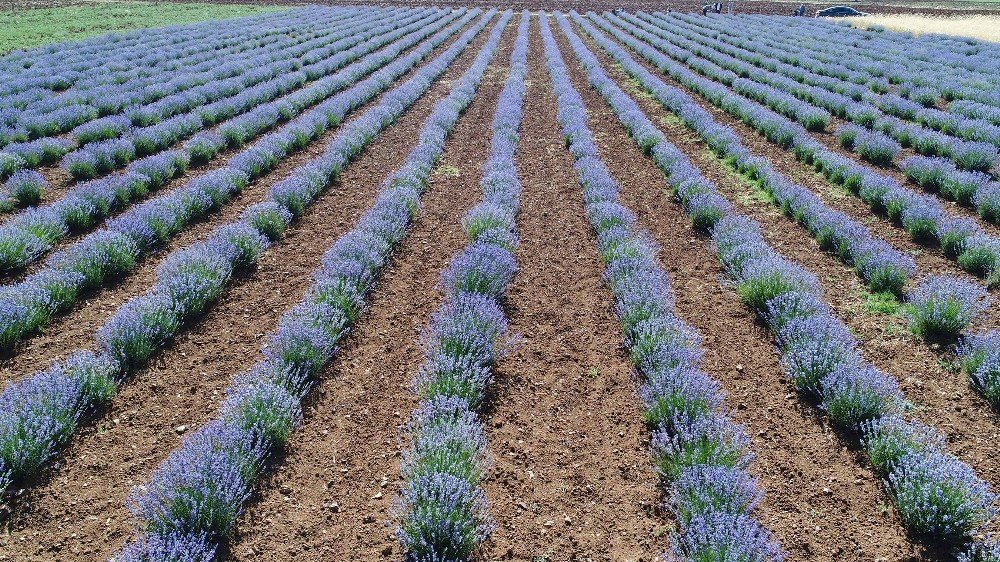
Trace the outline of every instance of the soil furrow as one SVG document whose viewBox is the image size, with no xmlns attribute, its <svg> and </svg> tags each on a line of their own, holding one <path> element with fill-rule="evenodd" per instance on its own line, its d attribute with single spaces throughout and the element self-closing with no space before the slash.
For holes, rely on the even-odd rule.
<svg viewBox="0 0 1000 562">
<path fill-rule="evenodd" d="M 38 561 L 58 559 L 67 561 L 88 560 L 111 554 L 128 536 L 131 519 L 124 504 L 132 487 L 147 481 L 149 474 L 179 442 L 181 433 L 205 423 L 214 413 L 231 376 L 251 366 L 264 336 L 273 329 L 280 314 L 300 299 L 310 281 L 309 272 L 318 265 L 323 252 L 335 238 L 352 227 L 360 213 L 373 203 L 379 179 L 397 167 L 408 149 L 416 143 L 418 127 L 472 60 L 487 36 L 482 32 L 428 92 L 346 169 L 340 182 L 318 198 L 304 217 L 290 227 L 284 239 L 262 256 L 257 272 L 231 286 L 207 315 L 184 330 L 153 363 L 124 386 L 110 408 L 94 422 L 84 425 L 61 456 L 57 467 L 44 481 L 15 500 L 15 512 L 6 523 L 8 533 L 0 539 L 0 560 Z M 307 150 L 319 152 L 320 143 Z M 300 154 L 299 165 L 309 156 Z"/>
<path fill-rule="evenodd" d="M 543 55 L 537 20 L 532 25 L 522 139 L 516 156 L 524 191 L 518 225 L 521 243 L 516 255 L 520 268 L 506 298 L 511 331 L 520 337 L 516 346 L 498 366 L 494 400 L 488 413 L 487 440 L 495 458 L 494 476 L 483 483 L 499 526 L 486 548 L 483 559 L 544 560 L 652 560 L 658 548 L 655 536 L 662 523 L 655 514 L 659 500 L 647 448 L 648 436 L 644 426 L 630 365 L 623 355 L 611 294 L 604 288 L 596 242 L 584 216 L 581 192 L 556 119 L 556 103 Z"/>
<path fill-rule="evenodd" d="M 517 21 L 515 17 L 504 32 L 499 48 L 466 112 L 461 116 L 445 145 L 443 155 L 422 198 L 421 212 L 371 296 L 370 305 L 334 360 L 319 376 L 319 382 L 305 403 L 305 422 L 292 435 L 286 453 L 260 491 L 260 496 L 241 518 L 228 560 L 291 559 L 306 561 L 398 559 L 398 546 L 389 524 L 392 500 L 398 495 L 401 428 L 416 403 L 408 385 L 423 356 L 417 339 L 443 298 L 436 285 L 451 255 L 467 243 L 459 220 L 479 199 L 478 179 L 489 148 L 489 137 L 483 134 L 483 123 L 490 123 L 506 74 Z M 370 175 L 366 181 L 377 185 L 386 174 Z M 397 146 L 401 158 L 409 150 Z"/>
<path fill-rule="evenodd" d="M 919 545 L 908 538 L 896 513 L 879 507 L 892 504 L 875 475 L 866 467 L 863 454 L 846 446 L 815 408 L 800 399 L 783 373 L 769 333 L 761 326 L 728 285 L 708 237 L 697 233 L 668 193 L 660 170 L 637 146 L 599 94 L 587 85 L 585 74 L 575 59 L 570 71 L 586 102 L 593 123 L 604 124 L 596 140 L 624 189 L 621 198 L 653 235 L 661 250 L 661 260 L 671 275 L 679 315 L 702 333 L 706 372 L 721 382 L 728 395 L 726 403 L 735 419 L 746 426 L 757 460 L 751 467 L 766 494 L 759 511 L 762 523 L 774 532 L 793 560 L 905 560 L 924 556 Z M 803 264 L 824 278 L 835 273 L 858 285 L 852 272 L 823 255 L 807 236 L 763 204 L 747 208 L 743 183 L 726 172 L 702 142 L 675 120 L 651 97 L 632 95 L 649 117 L 740 210 L 765 224 L 765 234 L 784 233 L 786 239 L 770 241 L 787 253 L 790 245 L 803 250 L 788 256 L 793 259 L 811 258 Z M 592 41 L 580 35 L 620 86 L 627 87 L 624 75 Z"/>
</svg>

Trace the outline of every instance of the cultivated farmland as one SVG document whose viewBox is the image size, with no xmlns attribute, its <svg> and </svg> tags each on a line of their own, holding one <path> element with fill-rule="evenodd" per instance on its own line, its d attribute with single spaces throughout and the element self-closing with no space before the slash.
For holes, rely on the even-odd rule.
<svg viewBox="0 0 1000 562">
<path fill-rule="evenodd" d="M 206 562 L 213 560 L 590 560 L 641 561 L 918 560 L 999 561 L 1000 469 L 1000 320 L 994 294 L 1000 283 L 1000 45 L 969 38 L 910 34 L 810 18 L 641 11 L 520 11 L 485 8 L 312 6 L 59 43 L 0 56 L 0 358 L 4 388 L 0 398 L 0 561 Z"/>
</svg>

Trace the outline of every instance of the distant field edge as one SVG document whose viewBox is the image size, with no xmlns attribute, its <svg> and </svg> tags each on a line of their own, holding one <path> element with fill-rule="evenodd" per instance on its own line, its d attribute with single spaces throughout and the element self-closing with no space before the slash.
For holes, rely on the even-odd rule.
<svg viewBox="0 0 1000 562">
<path fill-rule="evenodd" d="M 290 5 L 205 2 L 169 2 L 130 0 L 92 0 L 72 2 L 24 0 L 0 0 L 0 55 L 19 49 L 29 49 L 48 44 L 82 39 L 108 33 L 220 19 L 227 19 L 290 9 Z"/>
</svg>

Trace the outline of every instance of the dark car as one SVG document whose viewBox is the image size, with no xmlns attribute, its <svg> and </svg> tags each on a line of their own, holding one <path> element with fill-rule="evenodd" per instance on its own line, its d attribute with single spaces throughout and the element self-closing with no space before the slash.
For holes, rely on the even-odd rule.
<svg viewBox="0 0 1000 562">
<path fill-rule="evenodd" d="M 836 6 L 816 11 L 816 17 L 834 17 L 857 16 L 865 16 L 870 15 L 847 6 Z"/>
</svg>

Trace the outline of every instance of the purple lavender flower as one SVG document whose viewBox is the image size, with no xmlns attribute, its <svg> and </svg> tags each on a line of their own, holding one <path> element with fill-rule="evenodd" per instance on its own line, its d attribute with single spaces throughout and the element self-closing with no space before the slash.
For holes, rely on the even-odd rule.
<svg viewBox="0 0 1000 562">
<path fill-rule="evenodd" d="M 255 228 L 259 232 L 272 241 L 277 240 L 291 221 L 292 215 L 287 209 L 271 201 L 250 205 L 241 215 L 241 220 Z"/>
<path fill-rule="evenodd" d="M 972 236 L 980 233 L 980 229 L 974 220 L 966 218 L 948 218 L 938 222 L 936 236 L 942 249 L 946 256 L 952 259 L 956 259 L 964 250 L 966 240 Z"/>
<path fill-rule="evenodd" d="M 168 340 L 176 331 L 180 323 L 180 316 L 175 304 L 169 296 L 161 293 L 150 293 L 132 299 L 121 306 L 118 310 L 98 331 L 97 339 L 104 353 L 126 367 L 134 367 L 144 362 Z"/>
<path fill-rule="evenodd" d="M 129 543 L 115 555 L 114 560 L 118 562 L 211 562 L 215 560 L 216 548 L 205 534 L 191 534 L 180 532 L 173 532 L 165 534 L 148 534 L 133 542 Z"/>
<path fill-rule="evenodd" d="M 998 497 L 990 491 L 988 484 L 977 477 L 971 467 L 947 454 L 933 451 L 905 454 L 892 466 L 887 478 L 903 520 L 914 532 L 950 543 L 963 542 L 973 533 L 979 530 L 997 514 L 996 504 Z"/>
<path fill-rule="evenodd" d="M 892 415 L 870 420 L 861 424 L 862 436 L 862 443 L 875 470 L 886 475 L 904 455 L 944 450 L 945 445 L 943 436 L 933 428 L 914 421 L 908 421 L 896 415 Z"/>
<path fill-rule="evenodd" d="M 516 270 L 516 261 L 512 254 L 506 249 L 490 245 L 476 243 L 468 246 L 454 258 L 448 268 L 442 275 L 442 282 L 450 293 L 468 292 L 497 297 L 505 290 Z"/>
<path fill-rule="evenodd" d="M 684 364 L 693 365 L 701 358 L 700 337 L 693 328 L 672 316 L 660 314 L 653 314 L 648 318 L 632 324 L 626 333 L 631 361 L 645 371 L 653 371 L 672 368 Z"/>
<path fill-rule="evenodd" d="M 818 285 L 814 276 L 795 264 L 775 255 L 745 261 L 735 277 L 737 291 L 744 302 L 755 310 L 764 311 L 769 300 L 788 292 L 818 292 Z"/>
<path fill-rule="evenodd" d="M 956 556 L 957 562 L 996 562 L 1000 561 L 1000 543 L 988 536 L 984 539 L 976 540 Z"/>
<path fill-rule="evenodd" d="M 764 319 L 776 334 L 783 333 L 787 324 L 793 320 L 809 318 L 818 315 L 829 315 L 829 308 L 817 296 L 811 293 L 803 293 L 789 292 L 768 301 L 767 309 L 763 314 Z"/>
<path fill-rule="evenodd" d="M 179 252 L 171 253 L 157 269 L 157 290 L 161 291 L 170 298 L 179 316 L 185 318 L 201 314 L 209 303 L 215 300 L 221 293 L 233 272 L 234 251 L 226 252 L 218 251 L 217 244 L 199 243 Z"/>
<path fill-rule="evenodd" d="M 160 467 L 155 470 L 146 486 L 134 489 L 129 501 L 132 510 L 152 534 L 166 535 L 173 533 L 204 534 L 215 539 L 228 536 L 250 493 L 250 485 L 261 469 L 267 450 L 253 434 L 213 421 L 185 438 L 180 448 L 172 452 Z"/>
<path fill-rule="evenodd" d="M 44 253 L 50 246 L 47 242 L 35 234 L 23 229 L 6 226 L 0 228 L 0 270 L 13 270 L 23 267 Z"/>
<path fill-rule="evenodd" d="M 425 476 L 443 474 L 464 479 L 473 484 L 479 481 L 488 466 L 484 457 L 486 445 L 482 426 L 473 412 L 468 409 L 468 403 L 457 397 L 439 396 L 423 402 L 411 419 L 408 432 L 412 437 L 411 448 L 405 453 L 401 466 L 403 480 L 415 480 Z"/>
<path fill-rule="evenodd" d="M 678 420 L 671 424 L 671 431 L 660 429 L 653 433 L 651 440 L 652 453 L 658 473 L 666 480 L 674 481 L 684 468 L 698 465 L 743 468 L 750 462 L 749 441 L 742 427 L 723 415 L 713 413 L 690 420 Z"/>
<path fill-rule="evenodd" d="M 665 555 L 667 560 L 676 561 L 729 560 L 745 562 L 780 562 L 785 559 L 785 554 L 778 543 L 773 540 L 770 533 L 751 517 L 743 514 L 735 514 L 717 511 L 710 512 L 693 516 L 686 526 L 680 531 L 674 541 L 672 551 Z"/>
<path fill-rule="evenodd" d="M 507 320 L 496 301 L 485 295 L 474 293 L 457 293 L 433 316 L 428 333 L 424 337 L 426 348 L 430 351 L 445 354 L 452 357 L 468 357 L 482 365 L 492 365 L 502 350 L 500 346 L 500 338 L 507 328 Z"/>
<path fill-rule="evenodd" d="M 823 396 L 821 381 L 829 375 L 839 369 L 853 369 L 858 368 L 862 360 L 855 341 L 844 325 L 830 316 L 818 314 L 801 318 L 788 319 L 776 333 L 783 350 L 781 364 L 797 390 L 819 397 Z"/>
<path fill-rule="evenodd" d="M 984 142 L 976 142 L 966 141 L 964 142 L 956 143 L 951 150 L 951 159 L 959 169 L 968 171 L 983 172 L 989 172 L 997 160 L 997 148 L 994 143 Z"/>
<path fill-rule="evenodd" d="M 994 407 L 1000 407 L 1000 332 L 992 330 L 981 334 L 974 334 L 963 337 L 961 342 L 956 352 L 961 359 L 963 370 L 969 375 L 972 386 L 978 392 Z"/>
<path fill-rule="evenodd" d="M 406 552 L 405 560 L 412 562 L 428 560 L 463 560 L 468 558 L 476 547 L 489 536 L 495 525 L 487 514 L 486 499 L 480 487 L 471 485 L 466 479 L 446 474 L 434 474 L 418 477 L 405 483 L 400 502 L 396 509 L 400 515 L 400 527 L 397 534 Z"/>
<path fill-rule="evenodd" d="M 679 365 L 672 368 L 664 368 L 646 373 L 647 380 L 639 390 L 645 406 L 645 415 L 647 423 L 654 428 L 661 428 L 673 433 L 677 431 L 676 425 L 689 426 L 698 418 L 707 416 L 721 406 L 724 396 L 719 384 L 701 371 L 687 365 Z"/>
<path fill-rule="evenodd" d="M 208 250 L 224 255 L 231 261 L 234 269 L 248 269 L 255 265 L 262 254 L 270 245 L 270 240 L 253 227 L 242 222 L 235 222 L 220 227 L 212 234 L 208 241 Z"/>
<path fill-rule="evenodd" d="M 250 371 L 235 377 L 227 392 L 227 396 L 220 409 L 219 419 L 228 426 L 237 427 L 258 437 L 267 447 L 274 448 L 285 444 L 291 432 L 299 423 L 302 415 L 299 395 L 290 392 L 288 388 L 261 376 L 259 372 Z"/>
<path fill-rule="evenodd" d="M 71 272 L 82 276 L 81 289 L 90 289 L 98 287 L 107 279 L 124 273 L 134 268 L 139 252 L 137 244 L 128 236 L 112 230 L 100 230 L 88 236 L 76 245 L 54 254 L 48 260 L 48 266 L 54 269 Z"/>
<path fill-rule="evenodd" d="M 303 373 L 307 378 L 316 374 L 327 362 L 334 352 L 338 340 L 346 326 L 346 320 L 338 310 L 332 307 L 313 302 L 303 302 L 296 306 L 292 312 L 282 316 L 278 328 L 271 336 L 267 345 L 263 351 L 265 357 L 271 364 L 284 366 L 290 370 Z"/>
<path fill-rule="evenodd" d="M 0 462 L 6 474 L 6 479 L 15 481 L 35 474 L 41 467 L 71 435 L 85 406 L 81 380 L 64 377 L 60 369 L 55 368 L 41 371 L 7 386 L 0 397 Z"/>
<path fill-rule="evenodd" d="M 49 185 L 41 174 L 33 170 L 23 170 L 13 173 L 6 183 L 6 189 L 9 196 L 15 200 L 21 205 L 25 206 L 38 204 L 44 191 Z"/>
<path fill-rule="evenodd" d="M 513 215 L 508 208 L 490 202 L 484 201 L 472 208 L 462 219 L 462 227 L 471 240 L 478 241 L 483 233 L 495 230 L 511 231 L 514 227 Z M 510 251 L 514 248 L 506 248 Z"/>
<path fill-rule="evenodd" d="M 745 471 L 733 468 L 697 465 L 681 471 L 677 479 L 673 482 L 672 501 L 673 509 L 684 525 L 688 525 L 693 518 L 711 513 L 749 514 L 763 498 L 763 493 L 758 489 L 756 480 Z"/>
<path fill-rule="evenodd" d="M 863 422 L 895 413 L 902 409 L 903 397 L 896 380 L 867 365 L 841 366 L 835 369 L 820 381 L 823 408 L 837 426 L 849 430 L 857 430 Z"/>
</svg>

